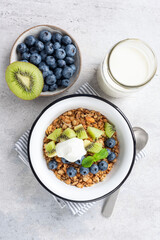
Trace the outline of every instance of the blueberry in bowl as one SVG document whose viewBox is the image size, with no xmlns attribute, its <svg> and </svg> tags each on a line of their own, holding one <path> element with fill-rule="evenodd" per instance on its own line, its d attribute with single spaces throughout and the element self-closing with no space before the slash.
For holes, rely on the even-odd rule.
<svg viewBox="0 0 160 240">
<path fill-rule="evenodd" d="M 30 63 L 36 66 L 42 73 L 44 80 L 44 86 L 39 96 L 47 96 L 56 95 L 61 93 L 65 91 L 75 83 L 79 76 L 81 68 L 81 54 L 77 42 L 64 30 L 54 26 L 50 25 L 38 25 L 27 30 L 20 35 L 15 42 L 12 48 L 10 58 L 10 64 L 16 61 L 20 61 Z M 55 75 L 56 81 L 51 85 L 49 80 L 49 86 L 47 78 L 51 75 Z"/>
</svg>

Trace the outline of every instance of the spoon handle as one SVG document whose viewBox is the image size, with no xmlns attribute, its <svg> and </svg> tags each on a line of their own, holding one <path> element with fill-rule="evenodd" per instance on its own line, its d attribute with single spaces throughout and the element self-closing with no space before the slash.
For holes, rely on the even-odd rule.
<svg viewBox="0 0 160 240">
<path fill-rule="evenodd" d="M 102 215 L 107 218 L 109 218 L 112 214 L 113 210 L 115 206 L 116 201 L 119 193 L 120 189 L 119 189 L 112 194 L 112 195 L 107 198 L 106 199 L 106 200 L 103 206 L 102 211 Z"/>
<path fill-rule="evenodd" d="M 107 218 L 109 218 L 112 214 L 115 206 L 116 200 L 117 200 L 120 189 L 120 188 L 117 190 L 107 198 L 106 197 L 106 201 L 104 203 L 102 210 L 102 215 Z M 140 159 L 146 156 L 145 152 L 143 151 L 145 150 L 142 150 L 136 154 L 135 162 L 136 160 L 136 162 Z"/>
</svg>

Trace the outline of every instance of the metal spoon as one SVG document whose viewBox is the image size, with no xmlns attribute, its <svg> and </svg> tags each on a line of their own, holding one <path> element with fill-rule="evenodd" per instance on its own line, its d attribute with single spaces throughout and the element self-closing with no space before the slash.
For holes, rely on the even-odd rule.
<svg viewBox="0 0 160 240">
<path fill-rule="evenodd" d="M 133 129 L 136 140 L 136 154 L 137 154 L 146 146 L 149 137 L 147 132 L 143 129 L 139 127 L 134 127 Z M 102 215 L 107 218 L 108 218 L 112 215 L 115 204 L 120 190 L 119 188 L 118 190 L 114 192 L 111 196 L 108 197 L 104 203 L 102 210 Z"/>
</svg>

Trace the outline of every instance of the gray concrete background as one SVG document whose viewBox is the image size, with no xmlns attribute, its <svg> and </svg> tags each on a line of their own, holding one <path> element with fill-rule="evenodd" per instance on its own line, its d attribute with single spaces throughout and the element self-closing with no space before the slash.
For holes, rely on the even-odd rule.
<svg viewBox="0 0 160 240">
<path fill-rule="evenodd" d="M 0 144 L 0 239 L 5 240 L 62 240 L 80 239 L 118 240 L 125 239 L 140 240 L 159 239 L 160 233 L 160 167 L 159 152 L 160 98 L 159 70 L 154 80 L 142 91 L 126 99 L 112 99 L 102 94 L 96 82 L 96 70 L 98 65 L 102 60 L 106 52 L 114 43 L 124 38 L 133 37 L 142 39 L 152 46 L 159 61 L 160 55 L 160 1 L 156 0 L 122 0 L 87 0 L 78 1 L 74 0 L 54 0 L 38 1 L 26 0 L 0 0 L 0 111 L 1 115 L 0 127 L 1 131 Z M 26 129 L 30 128 L 31 124 L 44 107 L 53 101 L 56 97 L 41 98 L 31 101 L 24 101 L 19 99 L 10 92 L 5 81 L 5 70 L 8 64 L 11 47 L 18 35 L 28 28 L 42 23 L 57 25 L 71 33 L 78 42 L 82 53 L 82 71 L 78 81 L 67 93 L 73 93 L 82 83 L 89 81 L 100 94 L 119 106 L 128 117 L 133 126 L 142 126 L 149 132 L 150 140 L 147 151 L 147 157 L 136 164 L 135 168 L 127 181 L 122 188 L 113 215 L 110 219 L 106 219 L 101 216 L 101 210 L 102 202 L 100 202 L 81 217 L 73 217 L 68 209 L 60 210 L 50 194 L 41 187 L 33 176 L 32 172 L 19 160 L 13 148 L 16 141 Z"/>
</svg>

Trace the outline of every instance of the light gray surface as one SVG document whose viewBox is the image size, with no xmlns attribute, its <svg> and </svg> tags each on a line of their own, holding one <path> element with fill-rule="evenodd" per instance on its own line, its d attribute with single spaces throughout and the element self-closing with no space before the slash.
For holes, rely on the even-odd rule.
<svg viewBox="0 0 160 240">
<path fill-rule="evenodd" d="M 36 117 L 46 105 L 56 98 L 39 98 L 33 101 L 26 102 L 19 99 L 10 92 L 5 81 L 5 69 L 9 61 L 9 55 L 12 44 L 18 35 L 26 29 L 34 25 L 46 23 L 60 26 L 72 34 L 78 42 L 81 50 L 83 63 L 80 77 L 77 84 L 67 92 L 72 94 L 84 81 L 90 81 L 97 91 L 101 92 L 97 85 L 95 76 L 97 67 L 108 49 L 116 42 L 122 39 L 130 37 L 140 38 L 153 47 L 159 61 L 160 51 L 160 0 L 133 0 L 101 0 L 83 0 L 79 1 L 71 0 L 66 1 L 40 0 L 34 1 L 0 0 L 0 65 L 1 69 L 0 106 L 1 117 L 0 126 L 1 131 L 0 158 L 0 239 L 7 240 L 52 240 L 90 239 L 109 240 L 133 239 L 140 240 L 159 239 L 160 233 L 160 177 L 159 144 L 160 96 L 159 72 L 154 80 L 142 91 L 126 99 L 114 99 L 108 98 L 120 107 L 128 117 L 133 125 L 141 126 L 149 132 L 150 138 L 147 157 L 136 165 L 131 175 L 121 190 L 112 218 L 108 219 L 103 218 L 100 213 L 102 202 L 100 202 L 86 214 L 81 217 L 73 217 L 67 209 L 61 210 L 53 200 L 51 195 L 44 190 L 38 183 L 31 172 L 23 163 L 19 161 L 13 148 L 15 142 L 24 131 L 29 128 Z"/>
</svg>

